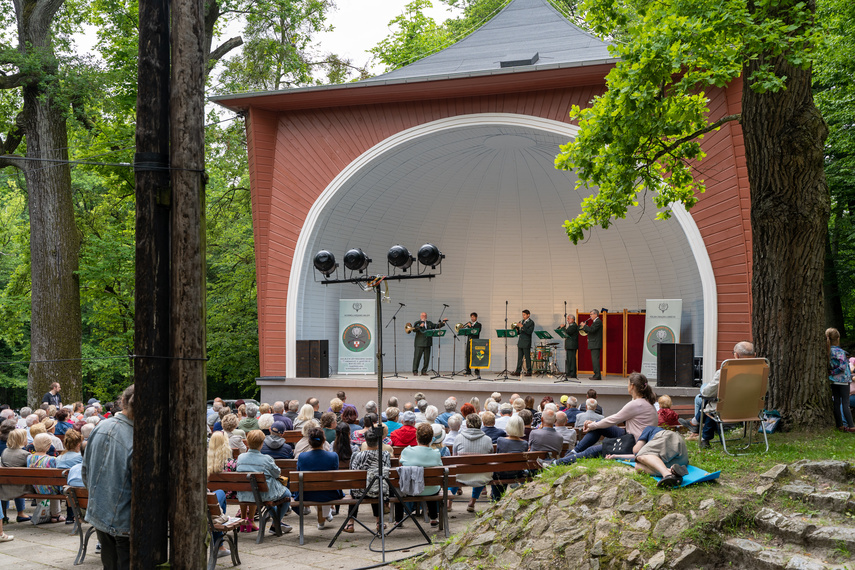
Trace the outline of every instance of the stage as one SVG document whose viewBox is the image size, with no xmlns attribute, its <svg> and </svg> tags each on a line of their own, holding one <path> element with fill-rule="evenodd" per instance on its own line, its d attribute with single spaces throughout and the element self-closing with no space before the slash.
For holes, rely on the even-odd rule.
<svg viewBox="0 0 855 570">
<path fill-rule="evenodd" d="M 534 396 L 537 406 L 543 397 L 549 395 L 558 403 L 562 394 L 574 396 L 582 402 L 589 388 L 597 391 L 597 398 L 606 415 L 617 412 L 629 399 L 627 391 L 628 379 L 621 376 L 606 376 L 600 381 L 579 378 L 580 383 L 570 382 L 554 383 L 555 379 L 547 376 L 512 377 L 508 380 L 497 380 L 494 372 L 482 374 L 482 379 L 477 380 L 472 376 L 459 376 L 432 379 L 428 376 L 415 376 L 399 372 L 404 378 L 384 378 L 381 408 L 385 410 L 387 398 L 394 396 L 398 398 L 400 407 L 407 401 L 413 401 L 413 395 L 417 392 L 424 393 L 429 404 L 436 406 L 441 414 L 444 410 L 443 403 L 448 396 L 456 396 L 460 405 L 476 395 L 483 404 L 493 392 L 500 392 L 504 403 L 515 393 Z M 365 402 L 377 399 L 377 375 L 335 375 L 328 378 L 300 378 L 270 377 L 258 378 L 257 382 L 261 389 L 261 401 L 271 403 L 276 401 L 294 399 L 304 402 L 311 397 L 316 397 L 321 401 L 321 410 L 326 410 L 338 391 L 343 389 L 347 394 L 347 402 L 356 405 L 362 414 Z M 657 396 L 669 394 L 674 404 L 691 404 L 699 389 L 694 387 L 657 387 L 654 380 L 652 384 Z"/>
</svg>

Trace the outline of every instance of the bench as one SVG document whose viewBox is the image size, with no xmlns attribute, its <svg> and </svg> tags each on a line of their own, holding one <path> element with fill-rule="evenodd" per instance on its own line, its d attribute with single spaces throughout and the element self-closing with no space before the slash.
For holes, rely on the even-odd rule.
<svg viewBox="0 0 855 570">
<path fill-rule="evenodd" d="M 211 540 L 208 561 L 208 570 L 215 570 L 218 557 L 218 551 L 224 540 L 228 542 L 233 566 L 241 565 L 238 553 L 238 534 L 241 523 L 241 519 L 224 524 L 215 523 L 214 518 L 220 516 L 222 513 L 219 502 L 215 494 L 211 492 L 207 492 L 207 512 L 208 528 L 211 535 Z M 219 532 L 223 535 L 215 541 L 213 535 L 215 532 Z M 228 535 L 230 531 L 233 536 Z"/>
<path fill-rule="evenodd" d="M 55 494 L 40 494 L 32 492 L 22 494 L 18 498 L 45 500 L 66 500 L 66 495 L 62 494 L 61 490 L 66 484 L 66 469 L 54 468 L 4 467 L 0 467 L 0 485 L 47 485 L 59 488 L 61 493 Z"/>
<path fill-rule="evenodd" d="M 79 565 L 84 561 L 91 536 L 95 532 L 95 528 L 91 524 L 84 534 L 82 525 L 85 520 L 85 515 L 88 504 L 88 490 L 83 487 L 77 487 L 65 486 L 64 491 L 68 504 L 72 509 L 75 519 L 75 525 L 71 533 L 78 535 L 80 542 L 77 557 L 75 558 L 74 565 Z"/>
<path fill-rule="evenodd" d="M 494 473 L 529 471 L 540 471 L 540 466 L 536 460 L 548 457 L 548 452 L 544 451 L 528 452 L 493 454 L 483 454 L 442 457 L 443 464 L 450 467 L 450 473 L 455 479 L 461 475 L 480 473 Z M 530 476 L 523 478 L 517 477 L 511 478 L 491 479 L 486 485 L 505 485 L 524 482 L 531 480 Z"/>
<path fill-rule="evenodd" d="M 228 472 L 212 473 L 208 479 L 207 488 L 212 491 L 217 490 L 243 492 L 252 492 L 254 499 L 253 503 L 243 502 L 238 503 L 244 505 L 255 504 L 259 518 L 259 528 L 256 543 L 260 545 L 263 541 L 267 522 L 271 521 L 275 536 L 282 536 L 281 520 L 275 514 L 275 507 L 290 502 L 290 497 L 285 497 L 275 501 L 265 501 L 261 500 L 261 494 L 268 491 L 268 487 L 264 473 Z"/>
</svg>

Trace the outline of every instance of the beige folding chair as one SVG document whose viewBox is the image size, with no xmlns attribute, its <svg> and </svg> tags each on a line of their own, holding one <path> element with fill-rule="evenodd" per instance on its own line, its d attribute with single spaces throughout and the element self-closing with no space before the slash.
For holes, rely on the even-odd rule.
<svg viewBox="0 0 855 570">
<path fill-rule="evenodd" d="M 764 358 L 742 358 L 723 361 L 721 368 L 716 410 L 707 414 L 718 422 L 719 435 L 725 452 L 731 455 L 741 455 L 728 451 L 723 427 L 725 423 L 744 423 L 743 437 L 731 441 L 737 441 L 748 436 L 748 443 L 741 450 L 748 449 L 752 442 L 752 437 L 755 429 L 752 423 L 757 421 L 761 427 L 765 405 L 765 396 L 768 390 L 769 362 Z M 764 452 L 768 452 L 769 446 L 765 429 L 761 429 L 766 447 Z M 703 427 L 704 414 L 701 416 L 701 431 Z"/>
</svg>

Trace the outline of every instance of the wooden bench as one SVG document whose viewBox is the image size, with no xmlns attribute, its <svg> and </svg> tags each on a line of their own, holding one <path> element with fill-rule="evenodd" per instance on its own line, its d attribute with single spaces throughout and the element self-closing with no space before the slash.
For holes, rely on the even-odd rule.
<svg viewBox="0 0 855 570">
<path fill-rule="evenodd" d="M 91 536 L 95 533 L 95 529 L 91 524 L 84 534 L 82 526 L 85 521 L 85 516 L 88 505 L 88 490 L 83 487 L 75 487 L 65 486 L 64 491 L 68 504 L 72 509 L 75 519 L 75 525 L 72 533 L 78 535 L 80 542 L 77 557 L 75 558 L 74 565 L 79 565 L 84 561 Z"/>
<path fill-rule="evenodd" d="M 275 501 L 262 501 L 261 494 L 269 490 L 264 473 L 229 472 L 213 473 L 208 479 L 207 488 L 212 491 L 217 490 L 243 492 L 252 492 L 254 499 L 253 503 L 240 502 L 241 505 L 255 504 L 259 518 L 259 528 L 256 543 L 260 545 L 263 541 L 267 522 L 271 521 L 275 536 L 282 536 L 281 519 L 275 515 L 275 508 L 290 501 L 290 497 L 285 497 Z"/>
<path fill-rule="evenodd" d="M 66 478 L 65 474 L 68 470 L 57 468 L 0 467 L 0 485 L 24 485 L 28 486 L 39 485 L 46 485 L 56 487 L 60 493 L 52 494 L 39 494 L 32 491 L 21 495 L 17 498 L 45 500 L 45 499 L 58 500 L 66 500 L 66 495 L 62 494 L 62 489 L 66 484 Z"/>
<path fill-rule="evenodd" d="M 211 535 L 211 540 L 208 561 L 208 570 L 215 570 L 218 557 L 218 551 L 224 540 L 228 542 L 233 566 L 241 565 L 238 553 L 238 533 L 242 522 L 239 520 L 224 524 L 215 523 L 214 518 L 220 516 L 222 513 L 218 499 L 214 493 L 208 491 L 207 496 L 207 512 L 208 528 Z M 223 535 L 216 540 L 213 537 L 215 532 L 219 532 Z M 228 535 L 231 531 L 232 536 Z"/>
<path fill-rule="evenodd" d="M 450 475 L 457 479 L 460 475 L 482 473 L 488 473 L 492 474 L 507 472 L 537 471 L 541 469 L 536 459 L 545 459 L 549 453 L 545 451 L 528 452 L 493 454 L 483 454 L 442 457 L 443 464 L 450 467 Z M 485 485 L 506 485 L 514 483 L 520 483 L 530 480 L 531 476 L 522 478 L 518 477 L 508 478 L 493 478 Z"/>
</svg>

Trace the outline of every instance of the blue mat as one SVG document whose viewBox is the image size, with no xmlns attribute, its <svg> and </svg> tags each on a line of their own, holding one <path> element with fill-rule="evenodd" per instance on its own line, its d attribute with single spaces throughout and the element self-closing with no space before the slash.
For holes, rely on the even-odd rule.
<svg viewBox="0 0 855 570">
<path fill-rule="evenodd" d="M 719 478 L 721 471 L 710 473 L 694 466 L 687 465 L 688 475 L 684 476 L 680 487 L 685 487 L 692 484 L 715 480 L 715 479 Z M 623 463 L 635 467 L 635 461 L 617 460 Z M 661 480 L 662 478 L 658 476 L 654 476 L 657 482 Z"/>
</svg>

